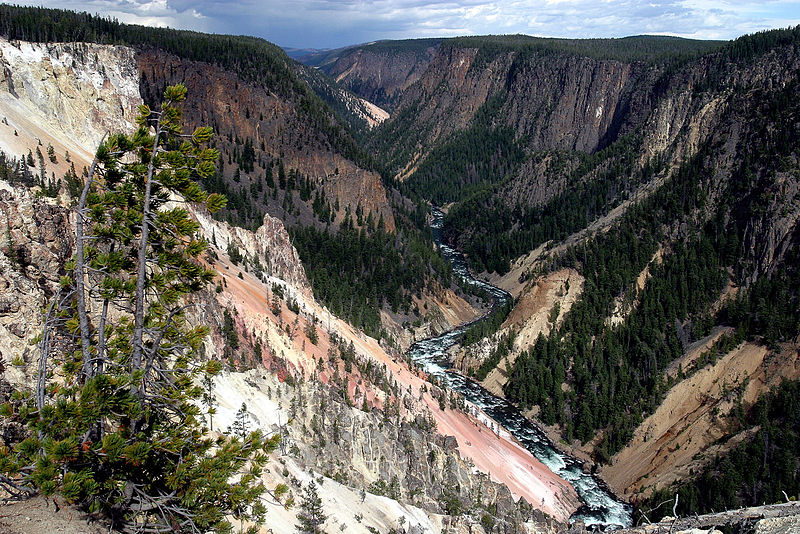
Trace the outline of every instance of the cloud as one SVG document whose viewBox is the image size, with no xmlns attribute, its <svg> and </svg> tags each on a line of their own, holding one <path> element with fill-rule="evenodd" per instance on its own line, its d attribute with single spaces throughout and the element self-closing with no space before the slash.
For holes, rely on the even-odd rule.
<svg viewBox="0 0 800 534">
<path fill-rule="evenodd" d="M 568 37 L 617 37 L 648 33 L 700 38 L 727 39 L 758 30 L 800 24 L 800 0 L 725 0 L 721 1 L 697 0 L 460 0 L 239 0 L 44 0 L 50 6 L 109 15 L 126 22 L 226 33 L 256 35 L 282 45 L 309 47 L 335 47 L 375 40 L 474 34 L 522 33 L 541 36 Z"/>
<path fill-rule="evenodd" d="M 171 0 L 47 0 L 43 1 L 29 0 L 22 0 L 16 3 L 23 5 L 35 5 L 56 8 L 101 15 L 114 18 L 125 23 L 162 27 L 170 27 L 200 31 L 213 31 L 213 21 L 208 20 L 197 8 L 200 4 L 196 2 L 175 2 Z"/>
</svg>

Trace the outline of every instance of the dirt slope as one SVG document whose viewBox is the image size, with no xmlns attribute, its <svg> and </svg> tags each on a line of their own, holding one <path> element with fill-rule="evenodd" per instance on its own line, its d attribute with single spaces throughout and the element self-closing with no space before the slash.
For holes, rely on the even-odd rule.
<svg viewBox="0 0 800 534">
<path fill-rule="evenodd" d="M 800 358 L 796 347 L 785 347 L 782 354 L 775 356 L 764 347 L 750 343 L 743 343 L 711 366 L 707 366 L 672 387 L 657 410 L 638 427 L 632 441 L 621 451 L 613 457 L 611 463 L 601 468 L 600 473 L 616 493 L 628 498 L 637 494 L 646 496 L 655 489 L 664 487 L 676 480 L 689 476 L 690 472 L 701 467 L 704 460 L 730 449 L 748 436 L 742 434 L 736 435 L 722 444 L 715 443 L 732 431 L 731 422 L 727 416 L 740 400 L 746 407 L 752 405 L 760 394 L 779 384 L 784 379 L 797 379 L 800 375 Z M 719 330 L 689 351 L 680 362 L 684 368 L 699 357 L 725 330 Z"/>
<path fill-rule="evenodd" d="M 355 330 L 349 325 L 330 315 L 323 308 L 300 293 L 295 294 L 305 315 L 293 338 L 287 338 L 269 324 L 279 320 L 283 324 L 294 323 L 293 314 L 285 309 L 280 319 L 273 319 L 268 307 L 268 289 L 250 273 L 243 272 L 240 279 L 238 269 L 228 264 L 225 257 L 217 267 L 226 274 L 227 288 L 223 298 L 237 310 L 244 331 L 253 331 L 266 336 L 266 344 L 275 353 L 279 353 L 306 377 L 330 375 L 344 371 L 318 365 L 330 346 L 329 331 L 353 343 L 357 354 L 371 359 L 385 368 L 388 374 L 401 390 L 408 390 L 412 399 L 422 399 L 423 404 L 434 418 L 439 433 L 456 438 L 459 452 L 463 458 L 471 460 L 477 469 L 490 475 L 493 480 L 507 485 L 516 498 L 523 497 L 536 508 L 540 509 L 559 519 L 566 519 L 577 507 L 578 502 L 573 489 L 507 435 L 497 435 L 478 419 L 462 411 L 440 410 L 438 401 L 432 396 L 429 385 L 415 372 L 389 354 L 373 339 Z M 355 405 L 360 405 L 366 396 L 368 402 L 380 408 L 385 397 L 362 382 L 357 388 L 354 384 L 349 393 Z M 320 343 L 311 345 L 302 334 L 304 322 L 315 316 L 320 324 Z M 412 407 L 408 415 L 420 414 L 420 407 Z"/>
</svg>

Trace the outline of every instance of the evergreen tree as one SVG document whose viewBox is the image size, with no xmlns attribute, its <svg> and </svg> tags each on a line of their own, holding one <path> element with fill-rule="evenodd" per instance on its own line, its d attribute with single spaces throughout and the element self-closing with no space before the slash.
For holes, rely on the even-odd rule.
<svg viewBox="0 0 800 534">
<path fill-rule="evenodd" d="M 322 502 L 318 495 L 315 482 L 312 479 L 306 487 L 301 505 L 301 509 L 296 516 L 299 522 L 296 526 L 298 532 L 310 534 L 315 534 L 324 532 L 322 526 L 328 518 L 323 511 Z"/>
<path fill-rule="evenodd" d="M 246 404 L 243 402 L 236 414 L 234 421 L 228 430 L 229 432 L 236 436 L 243 438 L 249 434 L 250 418 L 248 413 Z"/>
<path fill-rule="evenodd" d="M 191 135 L 181 134 L 179 103 L 185 99 L 186 88 L 181 85 L 167 87 L 160 112 L 141 105 L 137 131 L 132 135 L 116 134 L 102 141 L 80 196 L 76 221 L 76 253 L 47 312 L 39 344 L 40 360 L 35 395 L 1 407 L 0 416 L 25 422 L 31 435 L 13 448 L 0 447 L 0 486 L 21 497 L 37 492 L 46 496 L 56 494 L 93 512 L 105 512 L 113 526 L 127 532 L 232 532 L 228 517 L 260 523 L 266 510 L 258 500 L 264 489 L 258 479 L 261 467 L 276 443 L 256 433 L 243 437 L 209 439 L 200 414 L 203 375 L 218 370 L 218 365 L 198 365 L 195 355 L 208 328 L 188 325 L 185 316 L 192 295 L 204 287 L 214 276 L 198 261 L 207 244 L 197 235 L 198 225 L 184 208 L 165 205 L 173 193 L 213 211 L 224 206 L 225 198 L 203 192 L 195 180 L 213 174 L 217 151 L 203 147 L 213 135 L 210 128 L 199 128 Z"/>
</svg>

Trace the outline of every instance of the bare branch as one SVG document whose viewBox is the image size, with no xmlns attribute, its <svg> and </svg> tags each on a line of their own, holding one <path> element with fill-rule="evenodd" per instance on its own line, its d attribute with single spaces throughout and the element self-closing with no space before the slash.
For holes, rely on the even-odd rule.
<svg viewBox="0 0 800 534">
<path fill-rule="evenodd" d="M 81 347 L 83 359 L 83 375 L 90 378 L 94 373 L 89 362 L 90 338 L 89 321 L 86 306 L 85 284 L 84 229 L 83 213 L 86 208 L 86 204 L 89 192 L 93 183 L 98 161 L 96 154 L 89 169 L 88 176 L 79 200 L 76 219 L 76 257 L 75 278 L 80 329 Z M 108 130 L 103 136 L 100 142 L 101 146 L 108 134 Z"/>
</svg>

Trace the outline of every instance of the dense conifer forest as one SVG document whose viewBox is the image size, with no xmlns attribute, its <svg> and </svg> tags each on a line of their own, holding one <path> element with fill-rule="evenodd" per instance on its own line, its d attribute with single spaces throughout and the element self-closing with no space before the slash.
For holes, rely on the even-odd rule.
<svg viewBox="0 0 800 534">
<path fill-rule="evenodd" d="M 469 195 L 471 191 L 479 190 L 494 182 L 499 177 L 505 176 L 525 155 L 515 137 L 513 129 L 507 126 L 493 126 L 493 121 L 504 102 L 504 95 L 498 93 L 484 104 L 477 113 L 472 125 L 465 131 L 457 133 L 449 140 L 435 147 L 420 165 L 413 175 L 412 179 L 405 183 L 403 189 L 405 193 L 413 198 L 424 198 L 438 205 L 458 201 Z"/>
<path fill-rule="evenodd" d="M 452 282 L 451 267 L 433 248 L 430 236 L 409 223 L 401 223 L 396 234 L 387 233 L 380 220 L 376 226 L 372 220 L 359 229 L 354 226 L 352 218 L 348 217 L 336 233 L 308 226 L 290 229 L 292 240 L 299 253 L 316 296 L 336 315 L 344 318 L 368 334 L 378 338 L 385 337 L 379 313 L 382 308 L 407 316 L 421 317 L 421 310 L 417 309 L 412 300 L 412 294 L 421 297 L 424 289 L 433 285 L 435 280 L 448 288 Z M 406 220 L 399 216 L 398 221 Z"/>
<path fill-rule="evenodd" d="M 527 53 L 566 54 L 597 59 L 608 59 L 626 62 L 668 62 L 676 59 L 685 60 L 713 51 L 723 45 L 724 41 L 683 39 L 678 37 L 645 35 L 620 38 L 565 39 L 561 38 L 542 38 L 519 35 L 498 35 L 459 37 L 452 39 L 447 43 L 464 48 L 477 48 L 482 59 L 476 68 L 488 61 L 494 56 L 511 51 Z"/>
<path fill-rule="evenodd" d="M 645 200 L 638 200 L 607 230 L 553 257 L 542 269 L 547 272 L 570 266 L 586 277 L 583 293 L 551 336 L 543 336 L 516 359 L 504 393 L 523 408 L 539 407 L 538 417 L 546 424 L 560 424 L 567 439 L 589 440 L 602 430 L 602 439 L 595 449 L 597 461 L 606 462 L 630 440 L 637 425 L 658 406 L 671 384 L 697 369 L 688 369 L 668 381 L 665 371 L 691 342 L 704 338 L 716 324 L 733 328 L 716 349 L 722 353 L 749 339 L 775 350 L 798 335 L 800 309 L 800 287 L 794 252 L 786 256 L 778 270 L 765 270 L 758 265 L 759 246 L 748 241 L 748 233 L 762 220 L 776 195 L 785 194 L 775 176 L 795 169 L 798 109 L 790 95 L 796 94 L 796 81 L 775 92 L 734 84 L 732 89 L 746 113 L 747 137 L 739 141 L 737 165 L 720 193 L 715 160 L 727 138 L 723 133 L 711 139 L 688 161 L 671 173 L 661 157 L 641 163 L 643 132 L 632 131 L 596 153 L 549 153 L 570 162 L 563 192 L 540 204 L 510 204 L 504 196 L 521 161 L 548 156 L 548 151 L 524 155 L 524 141 L 496 126 L 503 96 L 499 93 L 483 106 L 469 127 L 436 144 L 403 185 L 405 193 L 443 204 L 453 202 L 445 221 L 445 237 L 464 252 L 474 270 L 506 274 L 512 260 L 549 241 L 555 244 L 585 228 L 627 200 L 643 184 L 667 177 Z M 604 40 L 595 52 L 584 51 L 593 41 L 538 40 L 520 37 L 456 39 L 450 44 L 477 48 L 484 64 L 501 52 L 524 49 L 527 53 L 580 54 L 592 57 L 661 64 L 661 80 L 652 87 L 655 95 L 664 90 L 667 78 L 701 55 L 711 75 L 698 79 L 695 92 L 717 91 L 733 73 L 778 47 L 795 47 L 800 43 L 800 27 L 748 35 L 729 43 L 705 43 L 693 49 L 682 43 L 631 37 L 631 49 L 614 48 L 622 42 Z M 414 121 L 417 109 L 412 102 L 379 136 L 408 128 L 408 139 L 416 144 L 428 134 L 424 125 Z M 727 490 L 727 506 L 783 499 L 754 489 L 733 476 L 736 498 Z M 473 373 L 480 380 L 509 354 L 514 333 L 495 342 L 493 351 Z M 722 499 L 713 492 L 706 503 L 689 484 L 679 491 L 693 492 L 684 511 L 709 511 Z M 636 304 L 618 326 L 608 321 L 620 297 Z M 770 441 L 770 454 L 782 458 L 796 454 L 789 438 Z M 744 470 L 744 457 L 756 459 L 764 451 L 751 441 L 731 458 Z M 397 170 L 412 155 L 388 147 L 390 165 Z M 728 282 L 741 288 L 735 296 L 712 308 Z M 499 328 L 489 322 L 464 340 L 465 345 Z M 649 265 L 649 275 L 643 291 L 630 293 L 636 278 Z M 760 404 L 743 417 L 753 418 L 767 410 Z M 710 482 L 721 470 L 717 463 L 704 477 Z M 795 424 L 796 414 L 790 411 L 784 420 L 790 429 Z M 529 279 L 541 275 L 539 271 L 522 275 Z M 794 463 L 791 472 L 795 481 L 799 467 Z M 698 365 L 714 364 L 714 355 Z M 796 247 L 800 235 L 789 238 Z M 748 500 L 743 494 L 759 494 Z"/>
<path fill-rule="evenodd" d="M 586 278 L 583 294 L 570 311 L 558 331 L 547 340 L 543 339 L 516 360 L 505 393 L 524 408 L 537 404 L 542 408 L 542 420 L 547 424 L 562 423 L 570 440 L 574 436 L 585 442 L 599 429 L 607 428 L 600 450 L 606 459 L 628 442 L 636 425 L 657 406 L 666 388 L 662 375 L 668 364 L 683 353 L 683 344 L 674 325 L 694 318 L 698 326 L 686 334 L 693 340 L 707 334 L 699 313 L 722 289 L 725 252 L 736 248 L 728 243 L 728 234 L 715 231 L 713 223 L 686 236 L 674 246 L 663 262 L 652 267 L 651 277 L 640 297 L 640 303 L 621 326 L 616 327 L 606 324 L 616 296 L 624 293 L 653 257 L 664 234 L 661 221 L 669 221 L 702 207 L 702 199 L 709 184 L 703 180 L 702 157 L 697 157 L 655 194 L 629 211 L 609 232 L 599 234 L 585 244 L 571 248 L 554 262 L 553 268 L 568 266 L 578 269 Z M 560 388 L 566 375 L 553 376 L 552 370 L 571 368 L 572 390 L 566 399 Z"/>
<path fill-rule="evenodd" d="M 431 245 L 423 214 L 404 215 L 402 208 L 395 208 L 402 227 L 397 234 L 388 233 L 380 216 L 357 209 L 346 213 L 340 230 L 334 222 L 342 207 L 331 201 L 310 177 L 285 165 L 282 159 L 263 155 L 264 145 L 234 132 L 227 135 L 230 150 L 226 159 L 221 153 L 215 173 L 203 178 L 202 184 L 208 191 L 226 195 L 229 204 L 214 216 L 231 224 L 255 230 L 260 226 L 267 211 L 282 218 L 291 231 L 293 242 L 300 254 L 316 296 L 334 312 L 376 337 L 383 335 L 379 313 L 382 308 L 417 318 L 422 313 L 411 305 L 411 297 L 436 280 L 440 287 L 450 287 L 451 277 L 449 267 Z M 299 108 L 309 120 L 308 131 L 324 135 L 334 150 L 366 169 L 375 168 L 375 161 L 355 142 L 366 135 L 366 126 L 353 118 L 351 110 L 334 93 L 330 80 L 315 72 L 302 71 L 276 46 L 262 39 L 243 36 L 217 35 L 125 24 L 103 17 L 54 9 L 1 5 L 0 10 L 0 33 L 7 38 L 49 43 L 67 41 L 130 45 L 139 48 L 157 48 L 186 59 L 217 65 L 282 96 L 299 102 Z M 156 101 L 161 88 L 145 80 L 142 87 Z M 301 215 L 300 204 L 308 205 L 313 216 L 311 221 Z M 412 42 L 409 47 L 418 48 L 424 43 Z M 339 117 L 349 114 L 347 123 Z"/>
<path fill-rule="evenodd" d="M 586 277 L 584 291 L 557 332 L 517 359 L 505 392 L 523 407 L 541 405 L 544 423 L 562 423 L 568 435 L 587 441 L 601 428 L 607 429 L 598 452 L 604 461 L 628 442 L 636 425 L 658 405 L 668 385 L 662 376 L 667 366 L 682 353 L 687 343 L 707 335 L 712 325 L 719 324 L 735 327 L 739 339 L 761 339 L 769 345 L 795 338 L 798 330 L 800 283 L 790 257 L 785 268 L 769 276 L 754 272 L 754 263 L 741 242 L 748 224 L 760 211 L 758 196 L 766 189 L 783 157 L 795 149 L 779 120 L 770 127 L 763 124 L 750 141 L 739 175 L 745 181 L 732 181 L 713 215 L 704 225 L 684 224 L 679 236 L 663 253 L 663 261 L 651 263 L 654 254 L 681 223 L 694 220 L 694 215 L 712 210 L 707 201 L 711 195 L 713 168 L 708 166 L 716 146 L 707 145 L 652 195 L 629 210 L 608 232 L 599 234 L 585 244 L 572 247 L 554 261 L 551 267 L 573 266 Z M 614 298 L 623 294 L 650 262 L 650 277 L 639 297 L 639 303 L 620 326 L 610 326 L 605 319 L 611 315 Z M 742 291 L 717 315 L 709 311 L 709 305 L 719 296 L 730 272 L 734 272 L 734 283 L 744 285 L 749 278 L 756 276 L 758 281 Z M 572 359 L 569 383 L 574 386 L 564 399 L 558 379 L 549 370 L 568 367 Z M 797 116 L 797 105 L 764 102 L 763 117 L 777 117 L 768 110 L 779 105 L 784 117 Z"/>
<path fill-rule="evenodd" d="M 444 230 L 446 238 L 464 251 L 475 270 L 503 274 L 508 271 L 509 262 L 547 241 L 557 242 L 586 227 L 597 218 L 607 213 L 628 197 L 637 185 L 651 178 L 660 169 L 657 161 L 649 163 L 640 169 L 635 167 L 636 149 L 640 143 L 632 136 L 626 136 L 608 148 L 591 155 L 575 154 L 580 162 L 567 178 L 570 187 L 542 206 L 509 205 L 499 192 L 508 179 L 493 184 L 475 187 L 473 194 L 466 188 L 459 201 L 447 214 Z M 458 183 L 453 183 L 450 191 L 458 190 Z M 451 202 L 456 197 L 444 197 Z"/>
</svg>

